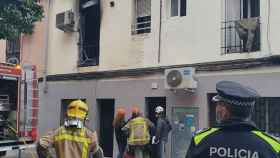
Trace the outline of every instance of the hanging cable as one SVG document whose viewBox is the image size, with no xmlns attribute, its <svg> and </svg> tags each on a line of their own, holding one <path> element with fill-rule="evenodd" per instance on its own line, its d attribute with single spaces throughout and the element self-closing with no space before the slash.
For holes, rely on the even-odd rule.
<svg viewBox="0 0 280 158">
<path fill-rule="evenodd" d="M 267 15 L 268 13 L 267 18 L 267 38 L 268 50 L 268 54 L 271 55 L 272 55 L 271 49 L 270 34 L 270 20 L 271 6 L 271 1 L 269 0 L 267 0 L 268 4 L 268 10 Z"/>
</svg>

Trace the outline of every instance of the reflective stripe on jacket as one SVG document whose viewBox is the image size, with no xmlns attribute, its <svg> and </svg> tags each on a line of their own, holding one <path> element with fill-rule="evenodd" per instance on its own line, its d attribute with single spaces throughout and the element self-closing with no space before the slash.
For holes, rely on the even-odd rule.
<svg viewBox="0 0 280 158">
<path fill-rule="evenodd" d="M 89 157 L 89 153 L 91 150 L 94 154 L 99 148 L 98 143 L 97 136 L 96 132 L 92 132 L 89 130 L 85 128 L 79 129 L 73 129 L 62 127 L 60 127 L 60 128 L 53 132 L 49 133 L 50 134 L 41 138 L 39 144 L 46 148 L 50 146 L 54 147 L 56 152 L 56 156 L 60 158 L 87 158 Z"/>
<path fill-rule="evenodd" d="M 150 140 L 149 127 L 148 123 L 146 119 L 142 117 L 138 117 L 129 121 L 127 125 L 126 125 L 129 130 L 129 134 L 128 143 L 130 145 L 144 145 L 148 144 Z"/>
</svg>

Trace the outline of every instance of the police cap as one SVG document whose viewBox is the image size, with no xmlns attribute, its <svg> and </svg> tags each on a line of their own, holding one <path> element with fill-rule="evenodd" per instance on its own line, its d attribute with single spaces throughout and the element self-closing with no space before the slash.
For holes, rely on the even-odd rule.
<svg viewBox="0 0 280 158">
<path fill-rule="evenodd" d="M 219 101 L 223 101 L 231 105 L 240 106 L 244 107 L 245 106 L 249 107 L 254 105 L 255 103 L 256 98 L 260 96 L 259 95 L 254 89 L 247 87 L 244 86 L 238 83 L 231 81 L 221 81 L 216 84 L 216 88 L 218 95 L 214 96 L 212 100 L 216 102 Z"/>
</svg>

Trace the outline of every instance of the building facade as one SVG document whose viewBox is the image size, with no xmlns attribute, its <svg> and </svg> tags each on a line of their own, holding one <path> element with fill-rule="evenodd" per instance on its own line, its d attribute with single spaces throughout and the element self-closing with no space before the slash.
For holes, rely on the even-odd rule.
<svg viewBox="0 0 280 158">
<path fill-rule="evenodd" d="M 46 49 L 46 35 L 47 35 L 45 31 L 46 29 L 46 19 L 48 18 L 44 18 L 40 21 L 35 23 L 34 27 L 33 32 L 31 35 L 23 34 L 19 35 L 17 39 L 11 40 L 0 40 L 0 62 L 5 63 L 20 64 L 21 66 L 28 65 L 36 65 L 38 77 L 42 77 L 45 73 L 45 56 L 44 56 Z M 48 9 L 47 4 L 49 3 L 45 0 L 39 2 L 39 4 L 43 6 L 45 13 L 47 13 Z"/>
<path fill-rule="evenodd" d="M 90 106 L 88 127 L 98 131 L 101 144 L 107 157 L 116 157 L 117 151 L 117 146 L 114 139 L 112 124 L 115 109 L 119 106 L 124 106 L 128 111 L 132 105 L 139 105 L 144 115 L 154 121 L 154 108 L 159 105 L 164 106 L 168 117 L 171 121 L 173 128 L 168 145 L 168 157 L 177 158 L 184 158 L 192 134 L 195 130 L 207 127 L 215 123 L 214 107 L 211 102 L 211 98 L 215 93 L 215 84 L 221 80 L 232 80 L 255 88 L 263 97 L 258 101 L 253 118 L 261 128 L 276 135 L 280 132 L 277 113 L 280 109 L 276 106 L 279 101 L 278 86 L 280 75 L 280 47 L 276 44 L 280 40 L 279 25 L 277 21 L 280 14 L 278 7 L 280 3 L 276 0 L 224 0 L 209 2 L 197 0 L 83 0 L 75 1 L 49 0 L 48 49 L 46 56 L 46 68 L 47 76 L 42 78 L 40 84 L 40 114 L 39 129 L 41 134 L 50 129 L 58 127 L 63 122 L 65 111 L 69 102 L 74 99 L 84 99 Z M 195 68 L 195 73 L 187 74 L 193 84 L 187 83 L 182 87 L 177 87 L 181 82 L 173 84 L 172 80 L 179 78 L 170 76 L 173 88 L 169 89 L 167 83 L 168 77 L 167 70 L 181 69 L 188 67 Z"/>
</svg>

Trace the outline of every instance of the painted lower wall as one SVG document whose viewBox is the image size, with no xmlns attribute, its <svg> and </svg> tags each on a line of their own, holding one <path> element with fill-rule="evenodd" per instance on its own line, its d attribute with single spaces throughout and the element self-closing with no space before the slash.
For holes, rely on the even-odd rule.
<svg viewBox="0 0 280 158">
<path fill-rule="evenodd" d="M 208 72 L 199 72 L 197 75 L 198 83 L 198 87 L 195 93 L 189 93 L 182 91 L 178 91 L 175 93 L 164 89 L 164 78 L 162 74 L 135 78 L 124 78 L 108 79 L 84 81 L 74 81 L 52 82 L 48 82 L 48 93 L 40 92 L 39 133 L 42 134 L 50 129 L 57 128 L 59 125 L 60 110 L 61 104 L 61 99 L 86 98 L 87 102 L 90 106 L 90 111 L 89 115 L 90 121 L 89 126 L 90 128 L 98 131 L 99 125 L 99 120 L 98 109 L 96 99 L 115 99 L 115 106 L 124 105 L 129 111 L 129 107 L 136 104 L 140 106 L 142 111 L 146 112 L 145 99 L 147 97 L 166 97 L 167 111 L 168 117 L 171 118 L 171 111 L 172 107 L 199 107 L 198 129 L 208 127 L 209 123 L 208 114 L 209 111 L 208 106 L 207 93 L 215 93 L 215 84 L 221 80 L 232 80 L 254 88 L 263 96 L 270 97 L 279 97 L 280 95 L 279 89 L 280 72 L 279 68 L 275 67 L 276 68 L 262 68 L 240 71 Z M 117 146 L 115 142 L 114 149 L 114 157 L 116 156 L 117 150 Z M 158 84 L 158 89 L 152 89 L 152 84 Z M 168 149 L 168 153 L 170 153 L 170 142 L 169 140 Z"/>
</svg>

